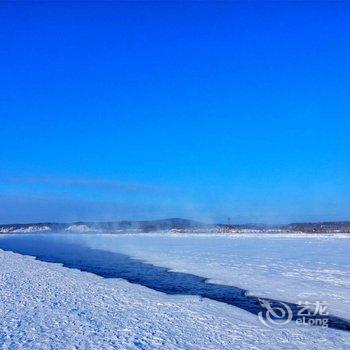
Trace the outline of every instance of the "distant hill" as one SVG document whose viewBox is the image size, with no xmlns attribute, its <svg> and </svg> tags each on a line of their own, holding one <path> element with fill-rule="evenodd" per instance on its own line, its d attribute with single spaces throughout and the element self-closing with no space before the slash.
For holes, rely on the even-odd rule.
<svg viewBox="0 0 350 350">
<path fill-rule="evenodd" d="M 350 233 L 350 221 L 335 221 L 333 222 L 325 222 L 293 223 L 281 225 L 257 224 L 248 224 L 234 225 L 230 225 L 230 227 L 240 230 L 255 230 L 266 231 L 281 230 L 289 232 L 296 232 L 315 233 L 338 232 Z M 224 225 L 218 225 L 221 226 L 226 226 Z"/>
<path fill-rule="evenodd" d="M 350 221 L 341 221 L 337 222 L 330 222 L 308 223 L 294 223 L 284 226 L 287 228 L 293 231 L 312 232 L 350 232 Z"/>
<path fill-rule="evenodd" d="M 134 232 L 146 232 L 166 230 L 177 229 L 195 229 L 208 227 L 208 225 L 195 221 L 187 219 L 175 218 L 170 218 L 170 219 L 139 221 L 129 221 L 125 220 L 121 221 L 101 222 L 83 222 L 61 223 L 53 223 L 49 222 L 41 223 L 19 224 L 12 224 L 0 225 L 0 233 L 12 233 L 47 232 L 121 232 L 125 231 Z"/>
<path fill-rule="evenodd" d="M 251 231 L 264 233 L 265 232 L 279 232 L 283 231 L 290 232 L 320 233 L 333 232 L 339 232 L 350 233 L 350 221 L 334 222 L 302 223 L 294 223 L 283 225 L 251 224 L 234 225 L 214 224 L 207 224 L 187 219 L 177 218 L 171 218 L 169 219 L 155 220 L 133 221 L 124 220 L 122 221 L 100 222 L 86 222 L 56 223 L 48 222 L 44 223 L 14 224 L 0 225 L 0 233 L 19 233 L 42 232 L 92 232 L 99 233 L 108 232 L 112 233 L 165 231 L 174 230 L 191 232 L 206 231 L 212 232 L 217 231 L 234 233 Z"/>
</svg>

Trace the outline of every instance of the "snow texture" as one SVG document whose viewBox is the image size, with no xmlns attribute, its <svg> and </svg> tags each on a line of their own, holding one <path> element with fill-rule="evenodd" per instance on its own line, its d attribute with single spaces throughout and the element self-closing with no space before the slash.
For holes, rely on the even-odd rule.
<svg viewBox="0 0 350 350">
<path fill-rule="evenodd" d="M 89 235 L 70 237 L 71 240 L 82 242 L 90 247 L 123 253 L 159 266 L 167 267 L 175 271 L 190 273 L 209 278 L 212 282 L 231 285 L 248 290 L 253 295 L 296 303 L 300 301 L 307 301 L 311 302 L 324 301 L 328 304 L 330 313 L 340 317 L 350 318 L 350 235 L 316 235 L 282 234 L 260 235 L 173 235 L 145 234 L 143 235 L 104 235 L 104 239 Z"/>
<path fill-rule="evenodd" d="M 350 333 L 317 327 L 302 327 L 291 323 L 282 329 L 271 329 L 262 325 L 256 316 L 226 304 L 190 296 L 170 296 L 118 279 L 107 280 L 91 274 L 53 264 L 38 261 L 33 258 L 0 250 L 0 349 L 193 349 L 349 349 Z M 97 236 L 79 235 L 80 239 L 93 246 L 104 245 L 113 250 L 132 251 L 141 258 L 141 250 L 151 260 L 158 260 L 181 269 L 213 276 L 220 270 L 224 273 L 216 275 L 225 280 L 237 284 L 237 280 L 228 278 L 231 271 L 240 272 L 241 284 L 253 282 L 252 265 L 256 265 L 258 269 L 255 274 L 263 272 L 268 264 L 275 261 L 266 273 L 274 276 L 286 276 L 282 284 L 290 278 L 301 279 L 306 270 L 308 276 L 304 282 L 312 287 L 308 290 L 316 290 L 313 285 L 317 279 L 319 266 L 314 261 L 307 265 L 305 260 L 291 270 L 290 254 L 281 262 L 288 267 L 278 265 L 280 261 L 270 252 L 270 260 L 261 262 L 262 253 L 250 261 L 255 254 L 248 255 L 253 242 L 249 242 L 245 250 L 230 264 L 233 254 L 227 255 L 230 248 L 217 248 L 230 246 L 230 238 L 226 238 L 219 244 L 215 241 L 218 237 L 202 237 L 204 243 L 193 237 L 164 237 L 166 241 L 156 242 L 163 237 L 151 235 L 136 238 L 132 236 Z M 347 290 L 348 275 L 335 273 L 335 277 L 326 281 L 328 291 L 335 287 L 333 294 L 336 298 L 341 290 Z M 342 253 L 332 237 L 330 249 L 334 256 Z M 337 265 L 327 268 L 338 271 L 341 267 L 341 260 L 338 256 Z M 270 247 L 274 243 L 255 242 L 259 247 L 256 252 L 266 244 Z M 292 273 L 303 264 L 302 271 L 296 278 Z M 242 270 L 238 270 L 238 263 L 244 255 L 248 257 L 239 264 Z M 265 287 L 260 289 L 266 293 L 273 287 Z M 135 248 L 135 241 L 144 246 Z M 285 251 L 290 251 L 289 241 Z M 294 287 L 294 293 L 298 294 L 298 289 Z M 189 249 L 191 254 L 186 261 Z M 248 263 L 248 269 L 243 268 Z M 286 294 L 281 298 L 286 300 Z"/>
</svg>

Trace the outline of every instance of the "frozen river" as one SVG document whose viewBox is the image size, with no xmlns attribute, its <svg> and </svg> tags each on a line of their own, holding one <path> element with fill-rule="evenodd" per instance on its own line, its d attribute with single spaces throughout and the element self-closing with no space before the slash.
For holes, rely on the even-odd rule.
<svg viewBox="0 0 350 350">
<path fill-rule="evenodd" d="M 122 278 L 168 294 L 198 295 L 237 306 L 256 314 L 260 311 L 258 297 L 280 300 L 296 305 L 299 301 L 312 303 L 323 302 L 327 304 L 331 314 L 345 318 L 350 314 L 350 239 L 345 236 L 299 236 L 284 234 L 259 236 L 246 234 L 234 236 L 220 235 L 176 235 L 166 234 L 120 235 L 62 234 L 32 234 L 28 235 L 7 235 L 0 238 L 0 248 L 36 257 L 41 260 L 49 262 L 58 262 L 67 266 L 94 273 L 103 277 Z"/>
<path fill-rule="evenodd" d="M 102 349 L 112 347 L 120 349 L 188 348 L 257 349 L 293 349 L 343 349 L 347 348 L 350 332 L 336 330 L 341 329 L 349 330 L 350 269 L 348 256 L 350 239 L 345 235 L 309 236 L 284 234 L 259 236 L 251 234 L 230 236 L 197 234 L 193 235 L 151 234 L 126 235 L 64 234 L 13 234 L 0 236 L 0 295 L 2 302 L 0 306 L 0 347 L 12 348 L 22 344 L 24 348 L 33 348 L 33 341 L 39 345 L 35 348 L 45 348 L 45 339 L 50 338 L 57 349 L 64 348 L 67 341 L 73 346 L 94 346 Z M 267 328 L 257 316 L 264 310 L 261 300 L 269 300 L 274 310 L 283 305 L 295 314 L 298 301 L 315 305 L 320 301 L 328 307 L 330 328 L 300 326 L 291 321 L 281 328 Z M 31 255 L 44 262 L 36 261 L 23 255 Z M 52 263 L 59 263 L 75 269 L 68 269 Z M 14 251 L 22 255 L 16 255 L 1 250 Z M 88 275 L 78 270 L 94 273 Z"/>
</svg>

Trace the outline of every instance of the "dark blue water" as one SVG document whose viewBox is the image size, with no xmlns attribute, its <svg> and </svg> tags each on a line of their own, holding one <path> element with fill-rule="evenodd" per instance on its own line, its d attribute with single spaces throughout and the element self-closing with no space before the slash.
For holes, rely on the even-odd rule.
<svg viewBox="0 0 350 350">
<path fill-rule="evenodd" d="M 247 295 L 247 290 L 232 286 L 209 283 L 206 278 L 190 274 L 170 271 L 166 268 L 157 266 L 134 259 L 126 255 L 97 249 L 92 249 L 82 244 L 71 243 L 56 236 L 34 234 L 36 235 L 8 235 L 0 238 L 0 249 L 11 251 L 22 254 L 33 256 L 42 261 L 60 263 L 69 268 L 75 268 L 107 278 L 122 278 L 132 283 L 139 284 L 160 292 L 168 294 L 195 295 L 221 302 L 237 307 L 256 315 L 261 312 L 265 314 L 266 310 L 261 304 L 258 297 Z M 350 322 L 335 316 L 321 316 L 317 315 L 317 319 L 323 318 L 328 320 L 328 327 L 347 331 L 350 331 Z M 297 319 L 297 313 L 300 309 L 296 304 L 285 302 L 293 312 L 293 319 Z M 271 306 L 276 307 L 280 306 L 280 300 L 269 299 Z M 312 319 L 314 316 L 307 316 L 306 319 Z"/>
</svg>

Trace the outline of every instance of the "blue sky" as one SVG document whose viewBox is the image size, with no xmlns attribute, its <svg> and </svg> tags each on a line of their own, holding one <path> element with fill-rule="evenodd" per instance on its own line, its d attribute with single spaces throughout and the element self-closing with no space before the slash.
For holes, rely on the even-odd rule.
<svg viewBox="0 0 350 350">
<path fill-rule="evenodd" d="M 314 2 L 306 3 L 152 2 L 87 2 L 33 3 L 1 3 L 0 12 L 0 141 L 0 223 L 18 222 L 130 219 L 147 219 L 179 216 L 209 221 L 256 222 L 279 222 L 350 219 L 350 137 L 350 65 L 350 3 Z"/>
</svg>

